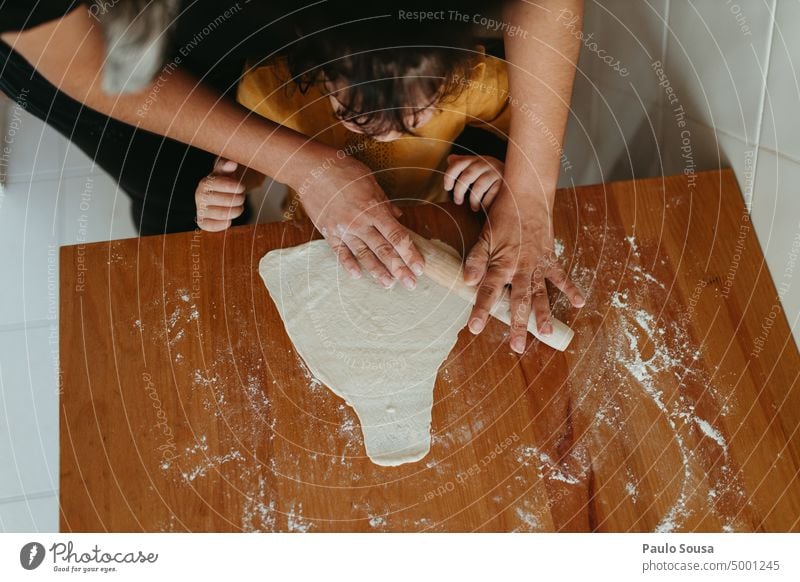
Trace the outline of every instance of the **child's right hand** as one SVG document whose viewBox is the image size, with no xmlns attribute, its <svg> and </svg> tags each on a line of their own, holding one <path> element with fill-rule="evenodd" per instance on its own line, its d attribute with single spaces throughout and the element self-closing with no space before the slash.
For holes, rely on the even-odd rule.
<svg viewBox="0 0 800 582">
<path fill-rule="evenodd" d="M 455 203 L 461 205 L 465 200 L 469 192 L 468 200 L 472 211 L 478 211 L 481 207 L 485 209 L 489 207 L 499 192 L 502 184 L 504 165 L 502 161 L 490 156 L 460 155 L 451 154 L 447 157 L 448 165 L 444 175 L 444 188 L 448 191 L 452 190 Z"/>
<path fill-rule="evenodd" d="M 233 161 L 219 158 L 215 163 L 212 173 L 200 181 L 197 187 L 195 195 L 197 211 L 196 223 L 203 230 L 214 232 L 222 231 L 230 227 L 232 220 L 244 213 L 245 194 L 245 187 L 241 182 L 241 177 L 238 171 L 239 165 Z"/>
</svg>

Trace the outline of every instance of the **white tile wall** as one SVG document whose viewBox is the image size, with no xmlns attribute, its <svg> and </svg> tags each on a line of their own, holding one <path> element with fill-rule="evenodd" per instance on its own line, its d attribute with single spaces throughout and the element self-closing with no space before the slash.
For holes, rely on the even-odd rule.
<svg viewBox="0 0 800 582">
<path fill-rule="evenodd" d="M 752 216 L 754 227 L 765 255 L 767 265 L 779 291 L 783 289 L 781 299 L 789 324 L 793 327 L 796 340 L 800 343 L 798 336 L 800 329 L 800 267 L 797 260 L 800 255 L 800 164 L 762 147 L 759 151 L 753 194 Z"/>
<path fill-rule="evenodd" d="M 647 60 L 659 58 L 665 65 L 668 78 L 686 112 L 692 140 L 692 153 L 697 170 L 732 167 L 752 212 L 754 226 L 772 276 L 777 285 L 791 274 L 786 272 L 800 242 L 800 82 L 800 0 L 740 0 L 736 2 L 709 0 L 587 0 L 585 33 L 593 32 L 601 48 L 630 64 L 631 76 L 622 79 L 600 63 L 584 48 L 579 64 L 594 82 L 578 81 L 573 99 L 574 117 L 567 130 L 566 154 L 572 159 L 583 161 L 584 167 L 573 173 L 578 183 L 683 172 L 686 163 L 680 152 L 681 141 L 672 110 Z M 800 283 L 795 282 L 781 299 L 796 341 L 800 344 Z M 578 130 L 581 124 L 588 136 Z"/>
<path fill-rule="evenodd" d="M 641 175 L 651 175 L 659 171 L 657 151 L 660 116 L 650 114 L 659 99 L 659 89 L 651 80 L 649 69 L 651 61 L 663 60 L 664 42 L 668 0 L 605 0 L 601 2 L 589 0 L 586 5 L 582 47 L 572 104 L 572 115 L 567 129 L 566 148 L 573 169 L 561 176 L 561 185 L 596 183 L 609 180 L 629 179 Z M 607 64 L 599 56 L 612 59 L 612 65 Z"/>
<path fill-rule="evenodd" d="M 605 0 L 599 3 L 591 0 L 586 3 L 584 35 L 591 38 L 584 46 L 586 61 L 592 65 L 592 77 L 600 87 L 627 91 L 634 85 L 645 104 L 657 99 L 659 91 L 657 86 L 647 81 L 650 77 L 650 66 L 653 61 L 664 59 L 665 24 L 667 17 L 668 0 L 644 0 L 633 2 L 629 0 Z M 618 60 L 626 72 L 621 73 L 601 60 L 596 53 L 592 53 L 588 45 L 594 40 L 604 52 L 603 56 Z"/>
<path fill-rule="evenodd" d="M 800 2 L 793 0 L 779 0 L 776 13 L 776 20 L 767 79 L 766 105 L 760 145 L 800 163 L 800 74 L 800 38 L 797 33 L 800 25 Z"/>
<path fill-rule="evenodd" d="M 695 119 L 751 143 L 757 139 L 762 108 L 763 88 L 767 72 L 774 1 L 753 0 L 735 3 L 718 2 L 713 0 L 681 0 L 670 2 L 667 57 L 668 73 L 684 106 Z"/>
</svg>

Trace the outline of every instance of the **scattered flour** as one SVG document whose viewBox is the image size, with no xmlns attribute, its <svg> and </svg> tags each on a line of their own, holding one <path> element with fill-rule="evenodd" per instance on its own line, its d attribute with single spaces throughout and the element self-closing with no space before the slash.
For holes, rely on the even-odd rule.
<svg viewBox="0 0 800 582">
<path fill-rule="evenodd" d="M 176 325 L 180 317 L 181 313 L 180 308 L 176 307 L 173 311 L 171 315 L 167 318 L 168 331 L 172 331 Z"/>
<path fill-rule="evenodd" d="M 692 365 L 702 353 L 675 324 L 666 325 L 636 303 L 638 298 L 666 286 L 638 265 L 627 265 L 629 273 L 620 280 L 620 289 L 609 298 L 598 298 L 605 311 L 609 304 L 618 317 L 621 335 L 608 346 L 608 360 L 602 363 L 606 370 L 615 369 L 622 376 L 628 374 L 636 380 L 643 392 L 658 410 L 670 429 L 683 466 L 682 478 L 677 498 L 656 527 L 656 531 L 666 532 L 679 529 L 689 514 L 687 503 L 696 493 L 698 464 L 692 461 L 695 453 L 686 441 L 689 426 L 699 431 L 723 450 L 727 456 L 727 442 L 720 431 L 696 414 L 690 401 L 665 397 L 660 380 L 662 374 L 672 374 L 676 379 L 697 378 L 700 373 Z M 572 461 L 559 463 L 549 455 L 532 446 L 522 446 L 514 450 L 517 463 L 534 463 L 541 477 L 571 485 L 582 483 L 594 460 L 580 458 L 584 453 L 579 442 L 569 455 L 575 455 L 580 469 L 575 470 Z M 269 480 L 272 476 L 259 476 L 257 486 L 248 485 L 244 507 L 241 524 L 244 531 L 275 531 L 280 515 Z M 187 449 L 183 460 L 194 460 L 194 464 L 181 475 L 189 483 L 225 463 L 244 461 L 238 449 L 221 456 L 207 456 L 208 446 L 203 436 L 192 449 Z M 266 382 L 257 373 L 245 374 L 244 389 L 251 407 L 265 415 L 271 410 L 264 386 Z M 313 528 L 313 522 L 304 517 L 302 503 L 296 503 L 285 514 L 288 531 L 306 532 Z M 577 256 L 571 275 L 589 299 L 594 278 L 603 274 L 581 265 Z M 526 499 L 514 509 L 524 528 L 542 529 L 536 511 Z M 612 402 L 593 411 L 595 423 L 618 424 L 623 411 Z M 729 482 L 715 482 L 707 494 L 709 511 L 714 511 L 714 506 L 724 491 L 736 488 L 735 476 L 728 472 Z M 347 437 L 349 448 L 361 435 L 354 417 L 346 416 L 337 429 L 339 437 Z M 640 501 L 639 479 L 628 469 L 622 483 L 625 493 L 635 502 Z M 370 527 L 379 529 L 386 527 L 389 508 L 366 513 Z M 211 372 L 204 374 L 199 368 L 194 375 L 195 386 L 212 387 L 220 378 Z M 316 390 L 320 385 L 307 369 L 301 359 L 296 359 L 311 390 Z M 253 423 L 252 431 L 271 430 L 270 438 L 274 437 L 275 418 L 270 423 Z M 167 321 L 170 329 L 187 316 L 184 311 L 173 312 Z M 415 521 L 417 529 L 431 529 L 437 524 L 427 519 Z M 553 252 L 560 258 L 564 252 L 564 242 L 556 238 Z M 330 464 L 335 467 L 345 462 L 346 456 L 331 455 Z M 634 237 L 625 237 L 635 255 L 641 252 Z M 632 277 L 647 289 L 638 291 L 627 284 Z M 449 441 L 443 443 L 440 435 L 433 435 L 433 445 L 448 445 Z M 443 471 L 442 465 L 429 461 L 425 467 Z M 713 396 L 716 389 L 708 378 L 704 378 Z M 723 524 L 724 531 L 734 531 L 733 523 Z M 273 457 L 270 465 L 275 476 L 279 476 Z M 179 299 L 188 304 L 190 297 L 184 292 Z M 518 474 L 514 479 L 524 485 L 525 478 Z M 197 317 L 194 309 L 187 318 Z"/>
<path fill-rule="evenodd" d="M 248 397 L 248 401 L 252 408 L 262 417 L 266 415 L 270 407 L 270 401 L 265 391 L 259 378 L 253 374 L 248 374 L 246 380 L 244 387 L 246 393 Z"/>
<path fill-rule="evenodd" d="M 556 258 L 560 258 L 563 256 L 565 249 L 564 243 L 561 239 L 555 238 L 554 241 L 554 254 Z"/>
<path fill-rule="evenodd" d="M 296 511 L 294 503 L 287 514 L 287 532 L 307 533 L 312 528 L 313 524 L 304 518 L 302 512 L 302 503 L 297 503 L 297 507 Z"/>
<path fill-rule="evenodd" d="M 626 485 L 626 492 L 630 498 L 634 501 L 634 504 L 638 499 L 638 490 L 637 485 L 633 482 L 629 481 Z"/>
<path fill-rule="evenodd" d="M 226 463 L 233 461 L 244 461 L 245 459 L 237 449 L 223 455 L 214 455 L 206 457 L 202 462 L 197 465 L 191 470 L 182 472 L 182 476 L 186 482 L 194 481 L 198 477 L 204 476 L 209 470 L 214 469 Z"/>
<path fill-rule="evenodd" d="M 705 435 L 715 441 L 723 450 L 726 456 L 728 453 L 728 446 L 726 441 L 720 432 L 716 429 L 707 421 L 701 418 L 697 417 L 693 419 Z"/>
<path fill-rule="evenodd" d="M 522 507 L 517 507 L 515 511 L 520 520 L 532 530 L 537 530 L 541 528 L 541 526 L 534 513 L 527 511 Z"/>
<path fill-rule="evenodd" d="M 656 527 L 656 532 L 669 532 L 677 530 L 689 514 L 687 503 L 696 492 L 692 458 L 695 453 L 685 440 L 685 430 L 688 424 L 695 423 L 705 435 L 714 440 L 727 454 L 727 444 L 723 436 L 706 421 L 696 416 L 693 406 L 682 396 L 675 402 L 667 405 L 658 377 L 665 373 L 672 373 L 682 384 L 687 378 L 700 373 L 691 367 L 700 355 L 700 351 L 692 347 L 683 330 L 674 323 L 670 325 L 674 339 L 669 342 L 666 338 L 665 324 L 656 321 L 652 315 L 643 309 L 617 304 L 612 301 L 612 305 L 619 310 L 619 323 L 625 339 L 616 348 L 615 359 L 634 379 L 661 413 L 670 428 L 683 465 L 683 478 L 677 499 Z M 643 355 L 640 337 L 652 346 L 652 354 L 646 360 Z"/>
<path fill-rule="evenodd" d="M 322 387 L 321 382 L 313 376 L 303 360 L 297 355 L 296 360 L 297 366 L 299 367 L 303 374 L 307 382 L 308 389 L 314 391 Z"/>
<path fill-rule="evenodd" d="M 386 518 L 382 516 L 370 516 L 369 523 L 370 527 L 375 528 L 382 528 L 386 526 L 387 522 Z"/>
<path fill-rule="evenodd" d="M 673 479 L 671 489 L 678 493 L 658 524 L 657 531 L 678 531 L 690 513 L 704 506 L 723 523 L 731 524 L 729 504 L 742 497 L 743 488 L 738 474 L 727 465 L 727 443 L 722 433 L 695 413 L 694 400 L 699 393 L 703 399 L 717 404 L 719 415 L 723 417 L 731 411 L 733 396 L 721 394 L 717 386 L 720 369 L 707 371 L 700 364 L 702 350 L 683 328 L 679 319 L 667 314 L 666 307 L 670 301 L 666 284 L 642 265 L 657 264 L 646 258 L 634 235 L 619 241 L 617 250 L 609 250 L 599 269 L 583 265 L 581 247 L 577 247 L 570 275 L 577 286 L 586 292 L 587 305 L 581 310 L 585 317 L 601 320 L 609 316 L 618 334 L 604 338 L 603 350 L 585 350 L 580 365 L 582 391 L 574 403 L 577 408 L 589 392 L 601 398 L 599 406 L 592 413 L 596 427 L 606 426 L 615 434 L 625 435 L 625 417 L 616 403 L 636 397 L 630 391 L 638 388 L 658 410 L 672 437 L 672 444 L 682 464 L 680 471 Z M 725 454 L 725 462 L 706 468 L 700 461 L 697 439 L 698 434 L 719 446 Z M 642 502 L 639 480 L 627 466 L 629 472 L 621 485 L 632 500 Z M 590 290 L 599 279 L 618 287 L 618 291 L 606 297 L 593 297 Z M 581 236 L 589 240 L 589 247 L 602 239 L 600 228 L 584 226 Z M 656 317 L 646 309 L 650 304 L 665 310 Z M 706 487 L 714 489 L 715 497 L 705 504 Z M 602 463 L 602 456 L 595 455 L 591 463 Z M 669 395 L 664 393 L 665 386 L 670 386 Z M 626 246 L 632 252 L 626 257 Z M 702 496 L 703 502 L 697 503 L 698 496 Z"/>
<path fill-rule="evenodd" d="M 218 374 L 209 372 L 208 371 L 205 375 L 202 370 L 196 369 L 193 376 L 193 382 L 196 387 L 201 388 L 207 388 L 216 384 L 220 379 Z"/>
<path fill-rule="evenodd" d="M 627 291 L 623 292 L 614 292 L 611 297 L 611 306 L 618 308 L 623 308 L 628 306 L 628 295 Z"/>
<path fill-rule="evenodd" d="M 521 464 L 528 464 L 530 459 L 535 458 L 539 459 L 539 464 L 538 468 L 540 477 L 544 475 L 546 469 L 548 478 L 560 481 L 572 485 L 576 485 L 580 483 L 580 479 L 585 473 L 578 476 L 572 475 L 562 466 L 557 463 L 546 453 L 532 446 L 519 446 L 515 451 L 515 460 Z"/>
<path fill-rule="evenodd" d="M 243 530 L 249 532 L 271 532 L 275 531 L 276 521 L 276 503 L 275 499 L 270 499 L 268 503 L 269 493 L 266 480 L 263 476 L 259 475 L 258 484 L 256 491 L 246 495 L 241 525 Z"/>
</svg>

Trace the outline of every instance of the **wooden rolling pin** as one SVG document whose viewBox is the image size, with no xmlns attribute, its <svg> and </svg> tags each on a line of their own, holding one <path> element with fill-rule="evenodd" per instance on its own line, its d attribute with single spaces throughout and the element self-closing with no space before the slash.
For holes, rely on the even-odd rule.
<svg viewBox="0 0 800 582">
<path fill-rule="evenodd" d="M 474 305 L 478 287 L 468 286 L 463 279 L 463 270 L 461 261 L 454 249 L 443 243 L 429 240 L 418 234 L 412 233 L 415 244 L 426 260 L 424 275 L 429 277 L 438 284 L 451 290 L 470 303 Z M 542 342 L 555 349 L 562 351 L 566 349 L 575 333 L 566 325 L 555 318 L 551 318 L 553 330 L 550 335 L 544 336 L 538 332 L 534 315 L 531 313 L 527 328 L 529 332 Z M 502 297 L 495 304 L 491 311 L 491 315 L 509 326 L 511 322 L 510 316 L 511 310 L 508 290 L 504 290 Z"/>
</svg>

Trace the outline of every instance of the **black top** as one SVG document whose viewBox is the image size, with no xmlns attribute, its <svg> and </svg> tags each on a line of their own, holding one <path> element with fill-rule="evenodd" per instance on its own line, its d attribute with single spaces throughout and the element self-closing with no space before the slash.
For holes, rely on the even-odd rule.
<svg viewBox="0 0 800 582">
<path fill-rule="evenodd" d="M 277 0 L 183 0 L 181 10 L 171 33 L 172 54 L 166 58 L 168 64 L 172 60 L 219 90 L 225 92 L 230 91 L 235 87 L 247 60 L 260 60 L 276 52 L 281 52 L 296 35 L 292 25 L 284 15 L 306 4 L 311 4 L 313 0 L 293 1 Z"/>
<path fill-rule="evenodd" d="M 0 0 L 0 33 L 21 31 L 33 28 L 39 25 L 62 17 L 82 3 L 80 0 L 36 0 L 25 2 L 17 0 Z"/>
<path fill-rule="evenodd" d="M 307 4 L 314 4 L 313 0 L 294 1 L 282 0 L 183 0 L 171 31 L 172 54 L 167 56 L 165 66 L 171 62 L 200 77 L 207 83 L 222 91 L 232 91 L 242 71 L 245 61 L 252 59 L 259 60 L 282 50 L 296 34 L 285 15 Z M 0 0 L 0 33 L 27 30 L 64 16 L 82 4 L 113 8 L 110 0 L 94 0 L 94 4 L 80 0 Z"/>
</svg>

